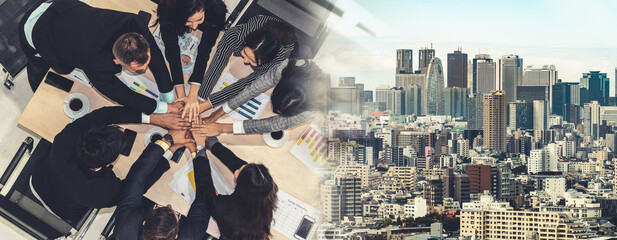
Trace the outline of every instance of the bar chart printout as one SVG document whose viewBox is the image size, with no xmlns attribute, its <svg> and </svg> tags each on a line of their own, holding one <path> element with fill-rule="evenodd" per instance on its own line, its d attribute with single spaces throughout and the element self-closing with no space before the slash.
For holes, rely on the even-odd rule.
<svg viewBox="0 0 617 240">
<path fill-rule="evenodd" d="M 257 119 L 260 117 L 270 100 L 269 96 L 263 93 L 262 93 L 256 97 L 251 99 L 246 103 L 242 105 L 229 114 L 233 118 L 237 120 L 248 120 Z M 215 86 L 213 92 L 217 92 L 222 90 L 226 87 L 236 82 L 238 79 L 234 77 L 228 73 L 224 73 L 219 81 Z"/>
<path fill-rule="evenodd" d="M 291 148 L 289 152 L 303 163 L 318 177 L 323 178 L 326 172 L 326 161 L 328 156 L 327 152 L 328 148 L 328 139 L 324 137 L 317 125 L 311 123 L 309 126 Z"/>
</svg>

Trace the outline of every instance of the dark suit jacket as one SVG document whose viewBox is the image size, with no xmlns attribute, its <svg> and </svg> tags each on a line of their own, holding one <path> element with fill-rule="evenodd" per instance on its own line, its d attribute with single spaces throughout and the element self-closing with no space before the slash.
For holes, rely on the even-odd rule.
<svg viewBox="0 0 617 240">
<path fill-rule="evenodd" d="M 147 190 L 146 180 L 163 154 L 163 149 L 155 144 L 150 144 L 136 162 L 132 166 L 127 176 L 116 211 L 116 221 L 113 235 L 110 239 L 141 239 L 141 234 L 142 224 L 146 217 L 142 213 L 142 199 L 143 195 Z M 192 204 L 186 217 L 180 219 L 178 239 L 203 239 L 207 236 L 206 231 L 208 224 L 213 199 L 215 195 L 214 187 L 212 184 L 210 167 L 207 159 L 204 156 L 194 159 L 194 165 L 197 194 L 196 198 Z"/>
<path fill-rule="evenodd" d="M 144 36 L 150 45 L 151 61 L 149 66 L 157 82 L 158 87 L 161 92 L 170 92 L 173 87 L 163 56 L 145 22 L 138 15 L 104 9 L 94 8 L 77 0 L 55 0 L 35 24 L 32 35 L 34 46 L 42 58 L 46 60 L 55 71 L 66 75 L 75 68 L 83 69 L 95 88 L 113 101 L 148 114 L 152 113 L 156 107 L 156 101 L 132 91 L 115 76 L 123 68 L 113 62 L 112 46 L 118 37 L 125 33 L 136 32 Z"/>
<path fill-rule="evenodd" d="M 52 211 L 64 219 L 77 220 L 90 208 L 110 207 L 116 205 L 122 185 L 121 180 L 117 178 L 111 168 L 105 167 L 96 172 L 86 169 L 79 164 L 76 149 L 77 143 L 82 134 L 94 126 L 121 123 L 141 123 L 141 113 L 124 107 L 106 107 L 94 111 L 68 125 L 56 136 L 46 159 L 37 166 L 32 175 L 32 183 L 35 190 Z"/>
</svg>

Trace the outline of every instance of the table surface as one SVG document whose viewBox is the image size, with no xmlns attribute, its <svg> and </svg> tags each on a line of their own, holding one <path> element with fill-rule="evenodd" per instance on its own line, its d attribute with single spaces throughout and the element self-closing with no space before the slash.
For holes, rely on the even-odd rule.
<svg viewBox="0 0 617 240">
<path fill-rule="evenodd" d="M 299 160 L 292 155 L 289 150 L 293 144 L 307 128 L 308 122 L 290 129 L 290 139 L 283 147 L 276 149 L 266 146 L 261 134 L 246 134 L 242 135 L 222 134 L 219 138 L 220 142 L 229 148 L 239 157 L 250 163 L 261 163 L 269 168 L 272 176 L 281 190 L 302 201 L 316 208 L 321 209 L 319 194 L 319 179 Z M 34 94 L 18 121 L 19 125 L 37 134 L 51 142 L 56 134 L 60 132 L 71 120 L 64 112 L 62 104 L 69 94 L 43 82 Z M 164 174 L 149 190 L 145 196 L 161 205 L 171 204 L 173 208 L 181 213 L 186 214 L 190 205 L 168 187 L 174 173 L 187 163 L 190 154 L 186 151 L 179 163 L 170 162 L 171 169 Z M 119 178 L 124 179 L 132 164 L 145 148 L 144 139 L 145 134 L 154 125 L 138 124 L 124 124 L 120 126 L 132 129 L 138 133 L 129 158 L 121 155 L 114 167 L 114 171 Z M 92 6 L 136 13 L 140 10 L 144 10 L 153 14 L 152 22 L 156 16 L 153 12 L 157 6 L 149 0 L 120 1 L 116 0 L 92 0 Z M 87 96 L 90 102 L 90 111 L 106 106 L 118 105 L 100 94 L 94 89 L 75 81 L 70 93 L 77 92 L 82 93 Z M 233 58 L 225 71 L 235 76 L 245 76 L 252 70 L 241 62 L 241 58 Z M 223 173 L 227 181 L 232 182 L 233 176 L 222 163 L 208 152 L 212 162 L 220 168 L 228 171 Z M 274 115 L 270 103 L 262 115 L 262 118 Z M 273 230 L 273 239 L 285 239 L 283 235 Z M 225 116 L 219 122 L 233 122 L 232 118 Z M 152 75 L 148 70 L 146 77 L 153 80 Z M 204 112 L 203 116 L 207 116 L 212 110 Z"/>
</svg>

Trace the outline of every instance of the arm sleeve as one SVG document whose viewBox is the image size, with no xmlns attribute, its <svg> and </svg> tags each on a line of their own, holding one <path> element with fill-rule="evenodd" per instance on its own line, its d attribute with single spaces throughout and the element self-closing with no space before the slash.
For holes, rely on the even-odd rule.
<svg viewBox="0 0 617 240">
<path fill-rule="evenodd" d="M 206 233 L 209 220 L 211 216 L 211 211 L 214 199 L 216 195 L 215 189 L 213 183 L 209 161 L 205 155 L 205 151 L 202 151 L 193 161 L 195 174 L 196 194 L 196 198 L 192 203 L 186 218 L 181 219 L 178 236 L 178 239 L 203 239 Z"/>
<path fill-rule="evenodd" d="M 131 90 L 119 79 L 113 73 L 106 73 L 85 71 L 86 75 L 91 81 L 95 88 L 104 95 L 117 103 L 147 114 L 152 114 L 155 110 L 157 106 L 157 100 L 149 98 Z"/>
<path fill-rule="evenodd" d="M 192 73 L 189 79 L 189 83 L 193 83 L 200 84 L 204 77 L 211 51 L 219 35 L 220 31 L 212 27 L 205 26 L 202 28 L 200 28 L 203 32 L 201 41 L 198 47 L 198 53 L 194 64 L 194 68 Z"/>
<path fill-rule="evenodd" d="M 136 161 L 131 167 L 127 176 L 124 182 L 124 186 L 120 194 L 120 199 L 116 211 L 117 215 L 115 224 L 114 235 L 123 237 L 118 239 L 137 239 L 138 231 L 128 226 L 141 226 L 141 222 L 135 223 L 130 220 L 140 221 L 135 219 L 134 215 L 138 210 L 141 204 L 143 196 L 146 190 L 146 182 L 147 178 L 154 169 L 164 153 L 163 149 L 159 146 L 153 143 L 150 143 Z"/>
<path fill-rule="evenodd" d="M 317 112 L 306 111 L 297 115 L 291 116 L 282 116 L 278 115 L 263 119 L 251 120 L 247 120 L 243 121 L 243 128 L 245 133 L 264 133 L 268 132 L 279 131 L 290 128 L 305 122 L 309 121 L 317 116 Z"/>
<path fill-rule="evenodd" d="M 150 49 L 151 59 L 150 58 L 149 68 L 152 72 L 157 84 L 158 88 L 161 93 L 165 93 L 170 92 L 173 88 L 172 81 L 169 74 L 163 55 L 158 46 L 146 24 L 139 16 L 135 15 L 132 22 L 134 31 L 141 34 L 147 41 L 149 45 Z"/>
<path fill-rule="evenodd" d="M 215 54 L 209 66 L 201 83 L 201 86 L 198 95 L 200 99 L 205 100 L 209 97 L 212 92 L 214 86 L 218 81 L 224 69 L 227 65 L 234 50 L 239 49 L 247 35 L 252 32 L 260 28 L 263 24 L 269 20 L 275 20 L 275 18 L 259 15 L 249 19 L 246 23 L 235 26 L 227 30 L 223 35 L 217 46 Z"/>
<path fill-rule="evenodd" d="M 184 85 L 184 78 L 181 66 L 180 59 L 180 49 L 178 43 L 178 36 L 172 33 L 161 28 L 161 37 L 164 43 L 165 47 L 165 55 L 168 62 L 173 82 L 173 85 Z"/>
<path fill-rule="evenodd" d="M 230 99 L 227 103 L 227 108 L 232 110 L 237 108 L 249 101 L 250 99 L 255 97 L 273 87 L 280 81 L 283 71 L 287 65 L 289 61 L 288 59 L 284 60 L 284 61 L 268 70 L 269 71 L 259 76 L 247 87 L 241 90 L 237 95 Z"/>
<path fill-rule="evenodd" d="M 142 118 L 142 114 L 139 112 L 126 107 L 114 106 L 116 107 L 105 107 L 97 109 L 86 115 L 81 118 L 77 119 L 72 123 L 68 124 L 65 129 L 74 129 L 76 128 L 86 130 L 93 126 L 102 125 L 118 124 L 127 123 L 141 123 Z"/>
</svg>

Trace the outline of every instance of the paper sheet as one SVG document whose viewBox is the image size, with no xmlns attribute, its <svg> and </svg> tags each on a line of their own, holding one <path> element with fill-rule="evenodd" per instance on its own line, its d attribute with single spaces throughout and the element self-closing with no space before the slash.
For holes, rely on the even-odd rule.
<svg viewBox="0 0 617 240">
<path fill-rule="evenodd" d="M 274 220 L 271 225 L 273 229 L 291 239 L 298 239 L 294 236 L 299 228 L 303 219 L 305 218 L 313 220 L 314 223 L 308 231 L 308 236 L 304 239 L 312 239 L 312 238 L 323 215 L 320 211 L 280 190 L 278 193 L 277 209 L 274 214 Z"/>
<path fill-rule="evenodd" d="M 83 70 L 76 68 L 71 72 L 72 73 L 67 74 L 67 76 L 89 87 L 92 87 L 92 85 L 87 77 L 83 71 Z"/>
<path fill-rule="evenodd" d="M 328 145 L 327 138 L 323 137 L 320 129 L 314 124 L 310 124 L 309 126 L 291 148 L 290 153 L 297 158 L 309 168 L 313 173 L 319 177 L 323 177 L 326 172 L 326 165 Z"/>
<path fill-rule="evenodd" d="M 270 100 L 270 96 L 263 93 L 254 98 L 253 98 L 246 103 L 237 108 L 234 112 L 229 113 L 229 116 L 237 120 L 246 120 L 257 119 L 260 117 L 267 105 Z M 234 83 L 239 80 L 228 73 L 224 73 L 219 81 L 215 86 L 213 92 L 217 92 Z"/>
<path fill-rule="evenodd" d="M 132 90 L 150 98 L 158 100 L 160 94 L 156 83 L 139 74 L 128 72 L 127 70 L 123 69 L 120 73 L 116 75 L 120 80 Z"/>
</svg>

